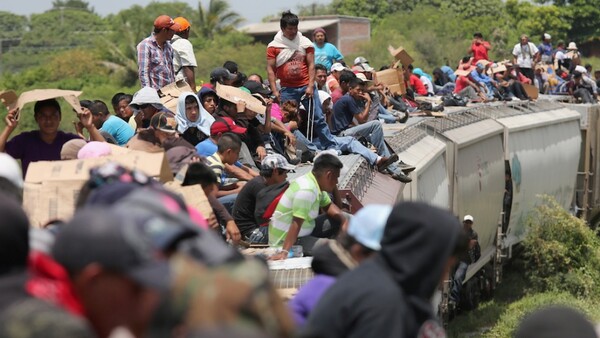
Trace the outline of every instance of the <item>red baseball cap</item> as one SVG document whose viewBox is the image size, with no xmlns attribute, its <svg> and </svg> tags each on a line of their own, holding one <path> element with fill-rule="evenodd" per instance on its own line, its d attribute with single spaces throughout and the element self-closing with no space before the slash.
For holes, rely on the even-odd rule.
<svg viewBox="0 0 600 338">
<path fill-rule="evenodd" d="M 161 15 L 156 18 L 154 22 L 154 27 L 158 29 L 171 29 L 171 30 L 179 32 L 181 27 L 180 25 L 173 20 L 170 16 L 166 15 Z"/>
<path fill-rule="evenodd" d="M 232 119 L 228 117 L 218 117 L 212 124 L 210 128 L 210 132 L 211 136 L 214 136 L 222 133 L 231 132 L 237 134 L 245 134 L 247 129 L 236 125 Z"/>
</svg>

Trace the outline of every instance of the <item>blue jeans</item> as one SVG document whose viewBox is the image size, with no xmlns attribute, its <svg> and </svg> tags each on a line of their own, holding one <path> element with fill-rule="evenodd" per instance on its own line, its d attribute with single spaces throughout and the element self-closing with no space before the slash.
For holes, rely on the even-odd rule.
<svg viewBox="0 0 600 338">
<path fill-rule="evenodd" d="M 298 143 L 302 145 L 307 149 L 314 152 L 319 150 L 317 146 L 306 138 L 302 132 L 299 132 L 301 131 L 297 129 L 292 132 L 295 137 L 296 137 L 297 143 L 297 147 L 298 149 L 302 149 L 302 147 L 298 147 Z"/>
<path fill-rule="evenodd" d="M 467 268 L 468 268 L 468 264 L 462 261 L 460 261 L 456 270 L 454 276 L 452 283 L 452 287 L 450 295 L 450 300 L 454 301 L 454 302 L 458 303 L 460 299 L 460 292 L 462 288 L 462 284 L 466 276 Z"/>
<path fill-rule="evenodd" d="M 385 157 L 389 157 L 390 153 L 385 144 L 383 130 L 379 121 L 371 121 L 355 126 L 351 127 L 341 132 L 339 136 L 360 136 L 364 137 L 372 144 L 376 147 L 379 156 Z"/>
<path fill-rule="evenodd" d="M 230 214 L 234 213 L 233 212 L 233 207 L 238 194 L 232 194 L 224 196 L 218 198 L 219 202 L 225 207 Z"/>
<path fill-rule="evenodd" d="M 379 119 L 383 119 L 385 123 L 393 123 L 397 122 L 397 118 L 393 115 L 384 107 L 380 104 L 379 103 L 378 112 L 378 117 Z"/>
<path fill-rule="evenodd" d="M 314 107 L 314 115 L 313 126 L 322 146 L 326 149 L 333 148 L 335 147 L 335 142 L 324 117 L 320 101 L 318 94 L 318 90 L 314 90 L 311 106 Z M 301 100 L 305 93 L 307 86 L 297 87 L 298 88 L 286 87 L 282 87 L 280 92 L 281 98 L 281 104 L 286 101 L 290 100 L 294 100 L 299 103 L 301 103 L 307 110 L 309 107 L 309 98 L 305 98 Z M 314 89 L 318 88 L 315 84 Z"/>
<path fill-rule="evenodd" d="M 361 155 L 363 157 L 372 165 L 375 165 L 377 162 L 377 154 L 376 154 L 366 147 L 355 138 L 351 136 L 345 136 L 341 137 L 334 137 L 337 145 L 337 149 L 342 151 Z"/>
</svg>

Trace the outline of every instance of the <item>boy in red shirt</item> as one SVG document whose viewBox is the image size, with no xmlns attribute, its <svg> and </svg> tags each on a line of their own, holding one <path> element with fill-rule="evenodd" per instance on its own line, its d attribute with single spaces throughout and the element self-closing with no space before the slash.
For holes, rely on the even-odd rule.
<svg viewBox="0 0 600 338">
<path fill-rule="evenodd" d="M 491 50 L 491 44 L 483 39 L 482 33 L 475 33 L 473 36 L 473 40 L 471 45 L 469 48 L 467 53 L 473 55 L 473 64 L 477 64 L 478 60 L 485 60 L 489 61 L 488 51 Z"/>
</svg>

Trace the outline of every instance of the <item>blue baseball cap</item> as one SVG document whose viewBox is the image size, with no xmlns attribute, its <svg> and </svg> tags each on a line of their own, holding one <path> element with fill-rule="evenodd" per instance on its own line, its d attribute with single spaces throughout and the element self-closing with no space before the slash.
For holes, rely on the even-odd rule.
<svg viewBox="0 0 600 338">
<path fill-rule="evenodd" d="M 380 243 L 387 220 L 392 210 L 392 206 L 388 205 L 371 204 L 364 207 L 357 212 L 350 220 L 347 232 L 358 242 L 366 247 L 376 251 L 381 249 Z"/>
</svg>

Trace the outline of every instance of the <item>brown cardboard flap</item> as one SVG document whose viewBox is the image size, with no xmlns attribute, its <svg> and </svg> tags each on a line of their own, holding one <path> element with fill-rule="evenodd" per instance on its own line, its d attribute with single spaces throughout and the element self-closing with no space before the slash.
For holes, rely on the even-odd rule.
<svg viewBox="0 0 600 338">
<path fill-rule="evenodd" d="M 390 45 L 389 44 L 388 49 L 388 50 L 393 57 L 397 60 L 401 61 L 401 62 L 404 66 L 408 66 L 414 62 L 414 60 L 403 47 L 401 47 L 395 48 Z"/>
<path fill-rule="evenodd" d="M 171 181 L 164 184 L 165 188 L 181 196 L 187 204 L 193 207 L 201 213 L 204 217 L 208 219 L 212 215 L 213 211 L 203 190 L 200 185 L 182 186 L 179 182 L 175 181 Z"/>
<path fill-rule="evenodd" d="M 158 153 L 148 153 L 139 151 L 129 150 L 126 153 L 99 158 L 80 160 L 54 161 L 46 161 L 32 162 L 28 169 L 25 181 L 31 183 L 43 183 L 53 181 L 64 181 L 77 180 L 84 181 L 88 179 L 90 169 L 99 165 L 110 162 L 116 162 L 130 169 L 137 169 L 152 177 L 156 178 L 163 182 L 171 181 L 173 177 L 164 152 Z"/>
<path fill-rule="evenodd" d="M 41 227 L 50 221 L 59 219 L 64 220 L 68 220 L 74 214 L 75 204 L 77 200 L 84 181 L 78 180 L 67 180 L 63 181 L 52 181 L 39 184 L 26 182 L 24 185 L 24 192 L 23 207 L 29 217 L 31 225 L 35 227 Z"/>
<path fill-rule="evenodd" d="M 176 113 L 177 106 L 179 97 L 182 93 L 189 92 L 194 93 L 190 86 L 183 80 L 178 81 L 170 84 L 162 88 L 158 91 L 162 104 L 173 113 Z"/>
<path fill-rule="evenodd" d="M 539 91 L 537 87 L 533 85 L 524 83 L 522 83 L 522 85 L 525 91 L 530 99 L 537 99 L 539 95 Z"/>
<path fill-rule="evenodd" d="M 78 112 L 82 111 L 78 98 L 82 92 L 80 91 L 75 91 L 55 89 L 36 89 L 31 91 L 23 92 L 16 101 L 9 102 L 10 100 L 14 100 L 14 91 L 5 91 L 0 93 L 0 97 L 5 104 L 10 109 L 17 107 L 21 109 L 28 103 L 33 102 L 55 98 L 62 97 Z M 22 114 L 18 114 L 19 119 Z"/>
<path fill-rule="evenodd" d="M 14 109 L 16 106 L 18 100 L 18 96 L 16 94 L 13 90 L 8 90 L 0 92 L 0 100 L 8 110 Z"/>
<path fill-rule="evenodd" d="M 262 102 L 250 94 L 238 88 L 231 86 L 222 85 L 217 82 L 216 88 L 216 92 L 218 96 L 226 100 L 231 102 L 236 103 L 241 100 L 245 101 L 247 109 L 262 115 L 266 114 L 266 106 L 263 105 Z"/>
<path fill-rule="evenodd" d="M 398 94 L 402 95 L 406 93 L 406 88 L 405 86 L 403 73 L 401 69 L 397 68 L 387 69 L 376 73 L 377 81 L 387 86 L 392 93 Z"/>
</svg>

